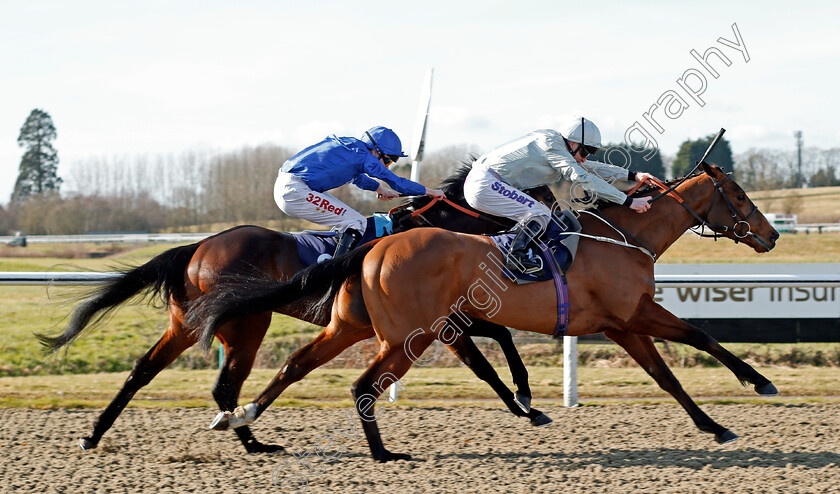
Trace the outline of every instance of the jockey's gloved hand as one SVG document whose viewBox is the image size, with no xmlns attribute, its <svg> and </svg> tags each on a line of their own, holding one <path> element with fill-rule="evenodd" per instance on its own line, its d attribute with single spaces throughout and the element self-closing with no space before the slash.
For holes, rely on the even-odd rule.
<svg viewBox="0 0 840 494">
<path fill-rule="evenodd" d="M 645 172 L 636 172 L 635 175 L 636 182 L 641 183 L 652 183 L 651 180 L 656 179 L 654 178 L 656 177 L 649 173 Z"/>
<path fill-rule="evenodd" d="M 399 197 L 399 193 L 390 189 L 380 186 L 376 191 L 378 199 L 383 200 L 390 200 Z"/>
<path fill-rule="evenodd" d="M 630 208 L 639 213 L 643 213 L 649 210 L 651 206 L 650 202 L 651 198 L 649 197 L 644 197 L 640 198 L 633 198 L 632 202 L 629 206 Z"/>
<path fill-rule="evenodd" d="M 427 188 L 425 194 L 425 195 L 430 196 L 434 198 L 442 199 L 446 198 L 444 192 L 438 189 L 431 189 Z"/>
</svg>

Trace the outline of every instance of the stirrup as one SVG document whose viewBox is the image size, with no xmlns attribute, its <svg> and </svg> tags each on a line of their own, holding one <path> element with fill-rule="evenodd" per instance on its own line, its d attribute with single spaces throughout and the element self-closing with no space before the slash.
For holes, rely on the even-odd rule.
<svg viewBox="0 0 840 494">
<path fill-rule="evenodd" d="M 515 252 L 511 252 L 507 259 L 506 266 L 507 269 L 513 272 L 520 272 L 526 274 L 532 274 L 542 271 L 544 267 L 543 262 L 541 257 L 537 256 L 532 257 L 527 251 L 519 251 Z"/>
</svg>

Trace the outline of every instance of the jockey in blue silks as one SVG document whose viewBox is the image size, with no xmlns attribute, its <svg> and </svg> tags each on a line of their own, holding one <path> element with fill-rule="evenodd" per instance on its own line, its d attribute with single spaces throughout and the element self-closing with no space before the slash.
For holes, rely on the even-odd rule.
<svg viewBox="0 0 840 494">
<path fill-rule="evenodd" d="M 376 192 L 380 200 L 389 200 L 402 195 L 428 195 L 434 197 L 443 197 L 443 192 L 400 177 L 389 170 L 388 166 L 404 155 L 399 137 L 390 129 L 377 125 L 365 132 L 361 139 L 331 135 L 320 142 L 304 149 L 285 162 L 279 171 L 274 190 L 274 198 L 280 209 L 290 216 L 301 218 L 323 225 L 335 227 L 339 232 L 334 256 L 338 256 L 352 249 L 365 232 L 367 218 L 326 192 L 350 182 L 360 188 Z M 372 178 L 381 179 L 395 190 L 390 190 Z"/>
</svg>

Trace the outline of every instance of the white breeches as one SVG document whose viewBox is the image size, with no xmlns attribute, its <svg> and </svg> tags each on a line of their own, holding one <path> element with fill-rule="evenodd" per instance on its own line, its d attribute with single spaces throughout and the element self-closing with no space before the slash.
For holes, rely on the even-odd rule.
<svg viewBox="0 0 840 494">
<path fill-rule="evenodd" d="M 464 186 L 464 196 L 469 205 L 480 211 L 497 216 L 509 218 L 522 223 L 534 219 L 539 221 L 542 227 L 546 226 L 551 217 L 551 212 L 545 205 L 502 180 L 485 164 L 476 163 L 466 178 Z"/>
<path fill-rule="evenodd" d="M 280 171 L 275 183 L 274 192 L 275 202 L 282 211 L 290 216 L 307 220 L 322 225 L 335 227 L 341 232 L 351 228 L 356 230 L 363 234 L 366 228 L 366 218 L 362 215 L 334 197 L 326 193 L 313 191 L 303 180 L 293 174 Z"/>
</svg>

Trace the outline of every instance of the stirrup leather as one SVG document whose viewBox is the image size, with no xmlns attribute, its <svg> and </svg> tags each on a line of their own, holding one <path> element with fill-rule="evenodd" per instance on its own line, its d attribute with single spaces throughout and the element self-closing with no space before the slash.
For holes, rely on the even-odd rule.
<svg viewBox="0 0 840 494">
<path fill-rule="evenodd" d="M 339 234 L 337 241 L 336 249 L 333 257 L 337 257 L 353 249 L 361 238 L 361 233 L 353 229 L 347 229 L 347 230 Z"/>
</svg>

